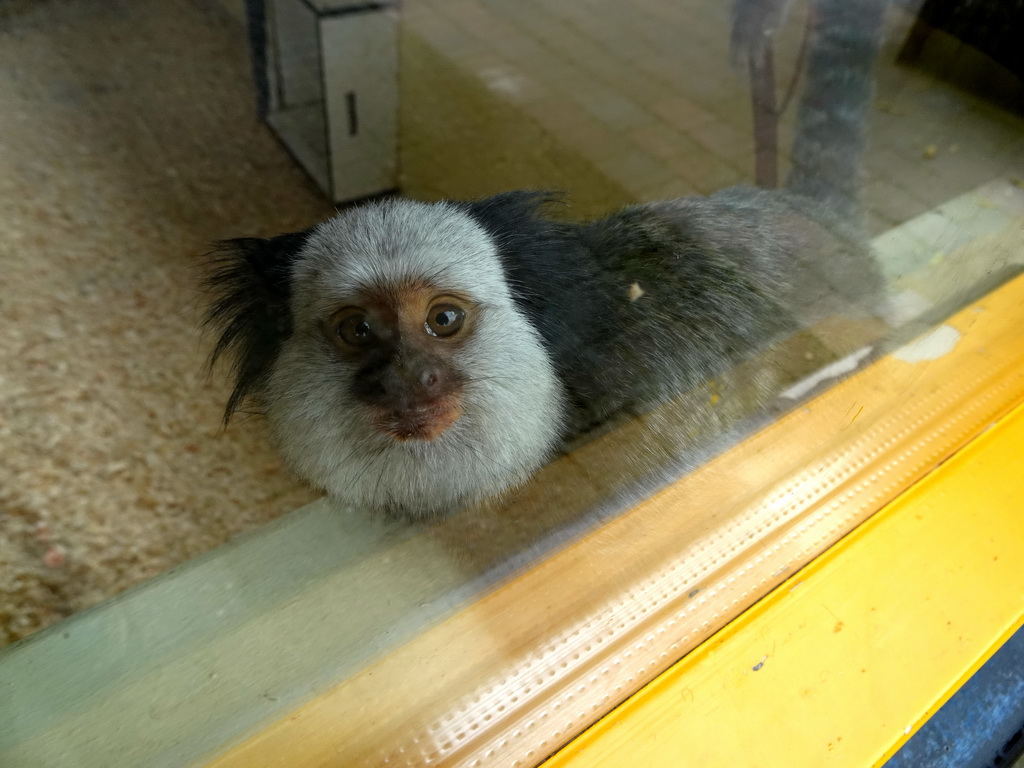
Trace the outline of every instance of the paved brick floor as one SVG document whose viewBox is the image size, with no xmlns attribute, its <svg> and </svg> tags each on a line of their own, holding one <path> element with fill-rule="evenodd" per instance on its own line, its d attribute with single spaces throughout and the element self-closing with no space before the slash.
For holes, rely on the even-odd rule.
<svg viewBox="0 0 1024 768">
<path fill-rule="evenodd" d="M 753 177 L 753 150 L 749 99 L 745 74 L 728 62 L 729 3 L 703 0 L 419 0 L 405 5 L 403 21 L 441 54 L 569 144 L 611 180 L 641 200 L 712 191 Z M 896 55 L 912 20 L 907 12 L 893 8 L 888 19 L 886 43 L 878 72 L 878 90 L 871 121 L 871 143 L 864 170 L 869 223 L 877 234 L 996 177 L 1024 174 L 1024 121 L 922 71 L 896 64 Z M 792 73 L 804 28 L 804 3 L 796 3 L 776 43 L 780 92 Z M 792 120 L 792 108 L 783 120 L 783 155 Z"/>
</svg>

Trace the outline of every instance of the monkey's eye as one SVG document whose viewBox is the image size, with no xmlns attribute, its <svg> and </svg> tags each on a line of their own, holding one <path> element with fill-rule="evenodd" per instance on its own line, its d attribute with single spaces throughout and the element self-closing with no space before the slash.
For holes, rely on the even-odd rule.
<svg viewBox="0 0 1024 768">
<path fill-rule="evenodd" d="M 339 318 L 335 325 L 335 330 L 338 336 L 346 343 L 352 346 L 359 347 L 365 346 L 371 343 L 375 336 L 367 315 L 360 311 L 352 311 Z"/>
<path fill-rule="evenodd" d="M 464 310 L 454 304 L 442 303 L 432 306 L 428 312 L 424 327 L 427 333 L 436 337 L 448 337 L 454 335 L 462 327 L 466 314 Z"/>
</svg>

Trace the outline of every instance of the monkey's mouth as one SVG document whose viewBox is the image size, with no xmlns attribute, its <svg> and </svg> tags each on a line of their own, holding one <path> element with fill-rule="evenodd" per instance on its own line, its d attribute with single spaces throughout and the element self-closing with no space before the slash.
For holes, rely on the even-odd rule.
<svg viewBox="0 0 1024 768">
<path fill-rule="evenodd" d="M 439 437 L 459 419 L 462 412 L 458 402 L 449 399 L 434 403 L 397 410 L 374 409 L 374 426 L 382 432 L 400 441 L 416 440 L 423 441 L 431 441 Z"/>
</svg>

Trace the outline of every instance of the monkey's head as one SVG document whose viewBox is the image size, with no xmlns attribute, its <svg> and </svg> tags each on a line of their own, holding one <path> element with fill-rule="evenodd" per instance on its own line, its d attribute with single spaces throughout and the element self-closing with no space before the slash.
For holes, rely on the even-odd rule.
<svg viewBox="0 0 1024 768">
<path fill-rule="evenodd" d="M 247 399 L 267 417 L 276 444 L 293 470 L 331 495 L 352 504 L 406 516 L 436 514 L 516 486 L 544 463 L 560 433 L 563 393 L 539 334 L 513 302 L 495 240 L 459 205 L 392 200 L 350 209 L 307 231 L 273 238 L 232 240 L 221 247 L 209 283 L 216 296 L 207 320 L 223 330 L 212 358 L 233 352 L 235 387 L 226 409 L 225 420 Z"/>
</svg>

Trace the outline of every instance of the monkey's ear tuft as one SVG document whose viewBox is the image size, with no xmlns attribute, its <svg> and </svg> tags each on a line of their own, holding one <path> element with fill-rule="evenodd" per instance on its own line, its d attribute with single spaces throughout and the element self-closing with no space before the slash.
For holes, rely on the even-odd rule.
<svg viewBox="0 0 1024 768">
<path fill-rule="evenodd" d="M 468 213 L 493 235 L 506 244 L 508 240 L 521 233 L 526 233 L 536 229 L 537 225 L 548 221 L 545 213 L 556 204 L 565 204 L 562 194 L 546 191 L 509 191 L 467 204 Z"/>
<path fill-rule="evenodd" d="M 292 333 L 290 300 L 292 266 L 310 234 L 310 230 L 266 238 L 241 238 L 220 242 L 207 257 L 209 268 L 203 285 L 211 298 L 203 325 L 218 330 L 220 335 L 208 361 L 209 371 L 223 355 L 229 355 L 235 383 L 225 409 L 224 424 L 228 423 L 232 415 L 248 397 L 259 392 L 264 384 L 282 344 Z"/>
<path fill-rule="evenodd" d="M 546 191 L 510 191 L 466 204 L 466 212 L 484 228 L 496 243 L 502 260 L 510 277 L 519 279 L 518 269 L 525 262 L 533 263 L 541 269 L 546 263 L 557 270 L 565 243 L 561 239 L 571 229 L 546 214 L 556 205 L 566 205 L 562 195 Z"/>
</svg>

